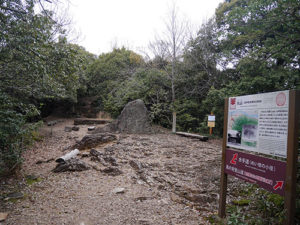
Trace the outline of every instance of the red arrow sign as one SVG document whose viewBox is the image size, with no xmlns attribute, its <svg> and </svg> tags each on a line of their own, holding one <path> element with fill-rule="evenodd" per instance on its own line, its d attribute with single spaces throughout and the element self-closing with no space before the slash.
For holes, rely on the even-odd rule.
<svg viewBox="0 0 300 225">
<path fill-rule="evenodd" d="M 276 185 L 274 186 L 273 187 L 274 190 L 277 190 L 278 188 L 282 189 L 284 182 L 282 181 L 276 181 Z"/>
<path fill-rule="evenodd" d="M 232 164 L 236 165 L 236 161 L 238 157 L 238 153 L 235 153 L 233 156 L 233 157 L 230 162 Z"/>
</svg>

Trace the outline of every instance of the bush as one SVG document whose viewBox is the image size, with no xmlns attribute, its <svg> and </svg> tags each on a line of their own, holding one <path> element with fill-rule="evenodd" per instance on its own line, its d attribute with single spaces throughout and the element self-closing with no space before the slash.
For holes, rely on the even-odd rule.
<svg viewBox="0 0 300 225">
<path fill-rule="evenodd" d="M 5 94 L 0 92 L 0 150 L 1 148 L 0 157 L 0 176 L 7 175 L 15 171 L 16 168 L 21 165 L 22 159 L 22 153 L 27 146 L 32 143 L 33 132 L 39 124 L 26 124 L 26 118 L 32 115 L 37 112 L 35 107 L 31 105 L 23 105 L 14 100 Z M 19 107 L 22 106 L 22 108 Z"/>
</svg>

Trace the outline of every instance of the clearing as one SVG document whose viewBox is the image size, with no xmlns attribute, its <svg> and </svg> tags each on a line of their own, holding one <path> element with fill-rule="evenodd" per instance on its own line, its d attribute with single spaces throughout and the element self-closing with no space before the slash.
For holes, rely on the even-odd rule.
<svg viewBox="0 0 300 225">
<path fill-rule="evenodd" d="M 68 172 L 56 173 L 52 172 L 56 165 L 55 159 L 69 152 L 69 148 L 86 135 L 89 125 L 79 125 L 80 131 L 65 132 L 64 127 L 73 125 L 73 119 L 64 119 L 53 126 L 53 130 L 45 124 L 39 132 L 45 137 L 24 154 L 25 159 L 21 172 L 15 177 L 1 182 L 0 195 L 5 197 L 0 198 L 0 212 L 9 212 L 4 224 L 79 224 L 83 225 L 98 224 L 209 224 L 206 218 L 211 215 L 217 213 L 219 192 L 221 153 L 221 140 L 210 140 L 204 143 L 198 140 L 171 134 L 169 130 L 157 128 L 155 134 L 117 134 L 117 140 L 94 148 L 98 151 L 107 154 L 116 160 L 117 168 L 123 173 L 119 175 L 107 173 L 103 170 L 108 166 L 92 160 L 89 151 L 81 151 L 77 157 L 90 166 L 89 170 L 78 172 Z M 21 195 L 20 199 L 8 198 L 13 193 Z M 234 188 L 236 182 L 230 182 L 229 188 Z"/>
</svg>

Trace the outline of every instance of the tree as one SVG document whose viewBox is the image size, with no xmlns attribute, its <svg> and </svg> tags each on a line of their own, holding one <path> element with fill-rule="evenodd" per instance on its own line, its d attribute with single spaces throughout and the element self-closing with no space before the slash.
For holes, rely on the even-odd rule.
<svg viewBox="0 0 300 225">
<path fill-rule="evenodd" d="M 104 101 L 105 110 L 111 112 L 113 116 L 118 116 L 121 111 L 126 104 L 130 101 L 138 99 L 142 99 L 150 112 L 151 117 L 153 121 L 157 124 L 163 125 L 168 127 L 171 121 L 170 118 L 169 103 L 170 105 L 170 84 L 169 80 L 165 71 L 154 68 L 142 67 L 137 69 L 135 73 L 131 75 L 130 79 L 127 79 L 120 83 L 118 85 L 114 92 L 109 93 L 106 101 Z"/>
<path fill-rule="evenodd" d="M 0 39 L 0 89 L 6 93 L 13 97 L 20 97 L 24 100 L 51 98 L 68 98 L 76 102 L 76 92 L 78 88 L 78 64 L 76 60 L 77 51 L 73 46 L 68 44 L 64 32 L 59 24 L 52 18 L 53 13 L 46 10 L 35 15 L 34 8 L 35 1 L 31 0 L 23 1 L 10 0 L 0 4 L 0 28 L 1 32 Z"/>
<path fill-rule="evenodd" d="M 240 0 L 224 2 L 216 11 L 216 19 L 219 30 L 219 37 L 222 41 L 220 46 L 224 58 L 226 58 L 226 64 L 233 64 L 238 71 L 238 75 L 243 81 L 243 83 L 247 82 L 248 90 L 251 93 L 271 91 L 282 89 L 290 89 L 295 88 L 299 85 L 300 51 L 300 21 L 299 12 L 300 2 L 297 0 L 291 0 L 287 1 L 281 0 L 252 0 L 250 1 Z"/>
<path fill-rule="evenodd" d="M 289 89 L 299 88 L 300 75 L 299 66 L 300 45 L 299 26 L 300 18 L 298 13 L 300 5 L 299 1 L 292 0 L 288 1 L 276 0 L 253 0 L 247 1 L 243 0 L 225 1 L 216 11 L 216 18 L 217 28 L 215 32 L 217 36 L 217 54 L 218 64 L 223 67 L 218 76 L 217 82 L 211 87 L 207 93 L 207 97 L 203 100 L 201 106 L 215 112 L 217 118 L 215 131 L 222 134 L 223 120 L 224 98 L 234 96 L 253 94 Z"/>
<path fill-rule="evenodd" d="M 183 71 L 182 73 L 183 79 L 182 85 L 179 85 L 184 89 L 180 92 L 186 96 L 201 99 L 206 96 L 207 93 L 211 86 L 216 86 L 219 81 L 219 71 L 217 70 L 218 48 L 218 42 L 217 38 L 215 18 L 212 18 L 200 27 L 196 37 L 192 39 L 187 43 L 183 57 L 184 60 L 181 67 Z"/>
<path fill-rule="evenodd" d="M 65 31 L 60 23 L 54 19 L 54 13 L 45 9 L 38 13 L 35 13 L 35 3 L 39 2 L 42 6 L 43 1 L 27 0 L 22 1 L 18 0 L 8 0 L 6 1 L 0 1 L 0 110 L 0 146 L 1 150 L 0 159 L 1 173 L 7 171 L 11 171 L 19 165 L 21 161 L 21 154 L 29 142 L 32 131 L 32 126 L 26 123 L 39 115 L 39 103 L 44 103 L 49 99 L 56 101 L 63 99 L 73 103 L 77 101 L 77 90 L 84 85 L 80 83 L 84 76 L 84 65 L 87 61 L 88 57 L 84 58 L 82 52 L 83 50 L 74 45 L 68 43 L 66 38 Z"/>
<path fill-rule="evenodd" d="M 171 97 L 172 119 L 172 132 L 176 132 L 176 79 L 178 79 L 178 74 L 177 65 L 182 57 L 183 52 L 185 45 L 187 41 L 188 33 L 187 31 L 188 25 L 187 21 L 180 19 L 179 15 L 179 11 L 174 2 L 169 11 L 168 17 L 165 22 L 165 31 L 161 37 L 157 38 L 155 42 L 150 43 L 150 47 L 157 58 L 163 59 L 167 59 L 171 63 L 171 68 L 165 67 L 166 71 L 168 71 L 170 82 L 171 80 Z"/>
<path fill-rule="evenodd" d="M 144 64 L 144 60 L 141 56 L 130 50 L 123 48 L 118 49 L 114 49 L 111 53 L 105 53 L 99 56 L 97 60 L 90 66 L 88 76 L 88 80 L 89 94 L 101 96 L 105 99 L 110 92 L 114 92 L 118 84 L 131 77 L 131 76 L 136 70 L 136 69 Z"/>
</svg>

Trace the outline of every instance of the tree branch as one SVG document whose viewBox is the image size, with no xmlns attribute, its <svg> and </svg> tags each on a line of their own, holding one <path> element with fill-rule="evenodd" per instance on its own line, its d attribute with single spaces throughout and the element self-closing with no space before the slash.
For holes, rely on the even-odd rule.
<svg viewBox="0 0 300 225">
<path fill-rule="evenodd" d="M 0 9 L 8 11 L 10 11 L 18 13 L 26 14 L 28 12 L 18 10 L 3 6 L 0 6 Z"/>
</svg>

